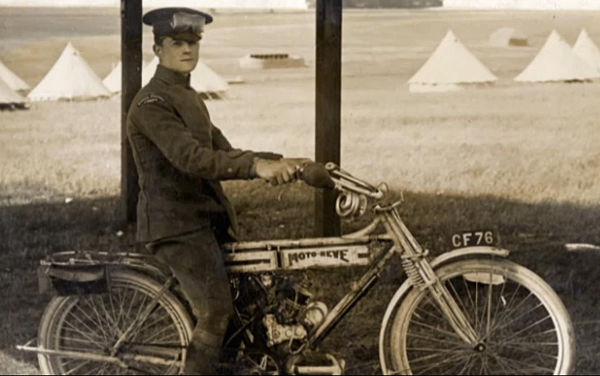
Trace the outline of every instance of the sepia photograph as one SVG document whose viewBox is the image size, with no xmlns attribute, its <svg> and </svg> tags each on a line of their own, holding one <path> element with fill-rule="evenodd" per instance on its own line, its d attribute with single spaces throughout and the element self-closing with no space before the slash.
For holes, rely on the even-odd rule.
<svg viewBox="0 0 600 376">
<path fill-rule="evenodd" d="M 600 199 L 600 47 L 600 0 L 0 0 L 0 374 L 132 374 L 324 375 L 433 374 L 459 375 L 600 374 Z"/>
</svg>

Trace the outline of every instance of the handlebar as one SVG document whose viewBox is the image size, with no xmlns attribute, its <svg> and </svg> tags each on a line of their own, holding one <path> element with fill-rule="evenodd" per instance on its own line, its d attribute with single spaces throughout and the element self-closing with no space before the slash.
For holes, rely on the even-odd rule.
<svg viewBox="0 0 600 376">
<path fill-rule="evenodd" d="M 322 188 L 335 189 L 341 191 L 348 191 L 366 196 L 375 199 L 381 199 L 387 189 L 382 183 L 378 188 L 364 181 L 353 176 L 349 173 L 343 170 L 331 161 L 324 165 L 317 162 L 309 162 L 304 164 L 300 170 L 301 179 L 311 186 L 318 188 Z"/>
</svg>

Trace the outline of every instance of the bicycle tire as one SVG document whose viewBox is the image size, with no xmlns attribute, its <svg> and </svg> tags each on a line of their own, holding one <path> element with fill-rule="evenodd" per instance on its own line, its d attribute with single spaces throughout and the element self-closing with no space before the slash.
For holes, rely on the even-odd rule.
<svg viewBox="0 0 600 376">
<path fill-rule="evenodd" d="M 97 294 L 54 297 L 44 311 L 38 333 L 38 343 L 42 348 L 54 350 L 88 352 L 109 356 L 111 347 L 119 336 L 143 309 L 149 303 L 158 295 L 162 288 L 160 283 L 142 274 L 129 270 L 114 270 L 109 272 L 109 292 L 105 294 Z M 190 341 L 192 330 L 192 320 L 181 302 L 170 291 L 165 291 L 158 300 L 158 304 L 140 327 L 124 345 L 123 351 L 163 358 L 169 361 L 176 359 L 183 360 L 182 352 Z M 111 363 L 70 358 L 56 355 L 38 354 L 40 369 L 43 374 L 65 374 L 69 373 L 86 374 L 176 374 L 183 370 L 181 365 L 160 365 L 135 361 L 129 361 L 130 368 L 123 368 Z"/>
<path fill-rule="evenodd" d="M 397 304 L 388 329 L 389 347 L 389 368 L 383 372 L 393 374 L 568 374 L 573 364 L 575 348 L 572 323 L 565 307 L 551 287 L 535 273 L 524 267 L 507 260 L 475 259 L 455 262 L 438 268 L 435 273 L 457 302 L 478 334 L 480 341 L 475 347 L 466 344 L 456 335 L 431 298 L 429 289 L 411 289 Z"/>
</svg>

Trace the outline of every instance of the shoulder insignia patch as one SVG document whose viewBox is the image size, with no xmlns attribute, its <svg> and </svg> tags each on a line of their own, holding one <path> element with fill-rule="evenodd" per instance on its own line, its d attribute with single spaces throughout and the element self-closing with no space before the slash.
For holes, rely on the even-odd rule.
<svg viewBox="0 0 600 376">
<path fill-rule="evenodd" d="M 150 94 L 138 101 L 137 106 L 140 107 L 144 105 L 153 103 L 162 102 L 166 102 L 164 98 L 158 95 L 152 94 Z"/>
</svg>

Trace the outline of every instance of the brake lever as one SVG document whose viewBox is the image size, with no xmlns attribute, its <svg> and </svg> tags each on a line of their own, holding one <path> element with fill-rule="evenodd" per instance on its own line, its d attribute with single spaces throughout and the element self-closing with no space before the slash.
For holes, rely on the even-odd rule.
<svg viewBox="0 0 600 376">
<path fill-rule="evenodd" d="M 351 175 L 332 162 L 328 162 L 325 166 L 332 178 L 340 187 L 357 193 L 362 194 L 377 200 L 381 199 L 387 191 L 387 185 L 384 183 L 376 187 L 366 182 Z"/>
</svg>

